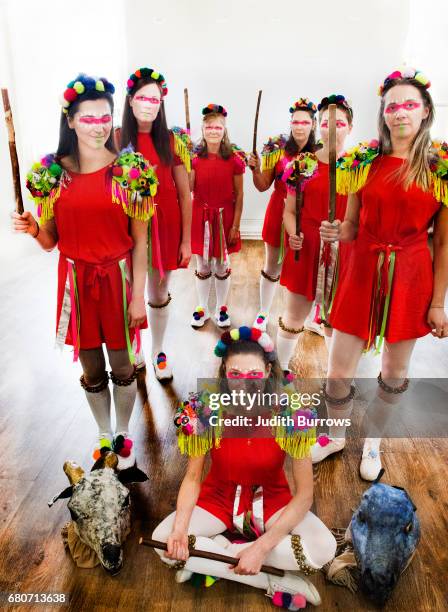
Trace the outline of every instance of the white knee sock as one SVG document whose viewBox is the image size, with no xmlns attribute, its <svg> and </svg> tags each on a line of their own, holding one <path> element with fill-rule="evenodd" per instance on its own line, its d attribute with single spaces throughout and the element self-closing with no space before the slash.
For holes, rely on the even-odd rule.
<svg viewBox="0 0 448 612">
<path fill-rule="evenodd" d="M 327 351 L 329 355 L 331 347 L 332 336 L 328 335 L 325 333 L 324 332 L 324 338 Z"/>
<path fill-rule="evenodd" d="M 196 277 L 195 280 L 196 288 L 198 296 L 198 305 L 208 310 L 208 304 L 212 280 L 212 276 L 204 279 Z"/>
<path fill-rule="evenodd" d="M 220 307 L 227 304 L 227 299 L 230 287 L 231 281 L 229 275 L 226 279 L 222 280 L 215 277 L 216 304 L 216 312 L 219 313 Z"/>
<path fill-rule="evenodd" d="M 278 333 L 276 342 L 277 346 L 277 353 L 281 368 L 284 370 L 289 370 L 289 363 L 295 351 L 298 335 L 294 335 L 293 337 L 284 337 Z"/>
<path fill-rule="evenodd" d="M 113 386 L 113 391 L 116 419 L 116 432 L 129 432 L 129 423 L 135 402 L 137 390 L 137 383 L 135 379 L 130 385 L 123 386 L 115 384 Z"/>
<path fill-rule="evenodd" d="M 150 308 L 149 317 L 149 321 L 152 339 L 152 354 L 153 360 L 160 352 L 164 352 L 162 347 L 169 316 L 169 305 L 161 308 Z"/>
<path fill-rule="evenodd" d="M 260 278 L 260 311 L 264 313 L 269 314 L 271 309 L 273 300 L 279 283 L 271 281 L 262 276 Z"/>
<path fill-rule="evenodd" d="M 353 400 L 351 400 L 339 408 L 332 407 L 327 401 L 327 413 L 329 419 L 348 419 L 352 413 L 353 405 Z M 329 437 L 339 439 L 345 439 L 346 429 L 347 425 L 333 425 L 329 427 Z"/>
<path fill-rule="evenodd" d="M 104 389 L 97 393 L 85 391 L 86 397 L 89 405 L 98 427 L 99 434 L 106 433 L 112 436 L 111 413 L 111 395 L 108 386 Z"/>
</svg>

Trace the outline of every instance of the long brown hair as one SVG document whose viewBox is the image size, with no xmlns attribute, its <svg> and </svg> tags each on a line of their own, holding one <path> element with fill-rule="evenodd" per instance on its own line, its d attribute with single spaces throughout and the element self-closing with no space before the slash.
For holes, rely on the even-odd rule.
<svg viewBox="0 0 448 612">
<path fill-rule="evenodd" d="M 219 153 L 222 158 L 226 160 L 230 158 L 232 154 L 232 145 L 230 141 L 226 127 L 225 126 L 223 139 L 221 141 L 219 149 Z M 205 158 L 208 156 L 208 150 L 206 142 L 202 134 L 202 138 L 197 148 L 197 153 L 198 157 Z M 210 119 L 222 118 L 223 115 L 219 113 L 209 113 L 203 117 L 203 124 Z"/>
<path fill-rule="evenodd" d="M 427 191 L 431 188 L 430 161 L 430 147 L 431 143 L 430 130 L 434 120 L 435 112 L 433 101 L 430 94 L 427 89 L 414 79 L 395 79 L 388 82 L 384 87 L 382 95 L 378 118 L 378 122 L 379 142 L 380 152 L 386 155 L 392 153 L 392 144 L 389 130 L 384 119 L 385 97 L 386 92 L 396 85 L 404 84 L 408 84 L 412 85 L 418 89 L 421 95 L 424 105 L 429 111 L 428 116 L 424 118 L 410 148 L 408 159 L 408 163 L 398 170 L 396 177 L 402 181 L 405 189 L 409 188 L 411 184 L 415 182 L 423 191 Z"/>
<path fill-rule="evenodd" d="M 314 153 L 317 149 L 315 136 L 316 124 L 314 114 L 306 109 L 297 109 L 299 110 L 303 110 L 308 113 L 313 122 L 313 126 L 307 141 L 303 148 L 300 150 L 293 136 L 291 131 L 288 139 L 285 146 L 285 152 L 288 157 L 296 157 L 299 153 L 304 152 L 309 152 Z"/>
<path fill-rule="evenodd" d="M 150 77 L 142 77 L 137 81 L 131 94 L 126 96 L 122 120 L 122 124 L 120 136 L 120 146 L 123 148 L 131 144 L 135 151 L 137 147 L 138 124 L 133 112 L 130 101 L 141 88 L 148 84 L 155 83 L 162 93 L 159 83 Z M 162 96 L 158 115 L 152 124 L 151 137 L 158 155 L 162 163 L 169 166 L 173 163 L 173 157 L 170 139 L 170 132 L 167 126 L 163 97 Z"/>
</svg>

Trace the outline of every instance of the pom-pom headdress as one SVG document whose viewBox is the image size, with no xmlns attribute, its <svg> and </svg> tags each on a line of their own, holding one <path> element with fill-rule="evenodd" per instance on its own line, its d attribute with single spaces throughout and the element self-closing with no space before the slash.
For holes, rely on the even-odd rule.
<svg viewBox="0 0 448 612">
<path fill-rule="evenodd" d="M 395 81 L 403 81 L 410 80 L 417 81 L 423 88 L 428 89 L 431 84 L 428 78 L 420 71 L 414 68 L 405 66 L 398 69 L 394 71 L 385 78 L 384 82 L 380 86 L 378 90 L 378 95 L 381 96 L 383 95 L 385 88 Z"/>
<path fill-rule="evenodd" d="M 321 111 L 321 109 L 326 108 L 331 104 L 335 104 L 346 110 L 349 114 L 352 119 L 353 115 L 353 110 L 350 101 L 345 98 L 342 94 L 331 94 L 331 95 L 324 97 L 318 105 L 318 111 Z"/>
<path fill-rule="evenodd" d="M 69 82 L 61 98 L 62 112 L 67 114 L 71 104 L 80 98 L 84 94 L 90 91 L 105 92 L 111 94 L 115 93 L 115 87 L 106 78 L 101 78 L 91 77 L 82 73 L 77 76 L 77 78 Z"/>
<path fill-rule="evenodd" d="M 223 106 L 211 103 L 202 109 L 202 114 L 205 118 L 208 114 L 220 114 L 224 117 L 227 117 L 227 111 Z"/>
<path fill-rule="evenodd" d="M 315 104 L 307 98 L 305 96 L 304 98 L 300 98 L 295 102 L 292 105 L 289 109 L 289 112 L 292 114 L 299 110 L 310 111 L 314 116 L 317 111 L 317 108 Z"/>
<path fill-rule="evenodd" d="M 266 332 L 262 332 L 258 329 L 253 327 L 242 326 L 238 328 L 235 328 L 230 331 L 223 333 L 214 350 L 215 355 L 219 357 L 224 357 L 226 354 L 229 346 L 239 341 L 250 341 L 258 343 L 266 353 L 274 353 L 274 344 L 271 338 Z"/>
<path fill-rule="evenodd" d="M 144 67 L 138 69 L 133 73 L 129 77 L 127 81 L 127 93 L 132 95 L 135 86 L 139 79 L 149 77 L 155 81 L 159 84 L 162 90 L 162 97 L 165 97 L 168 93 L 168 89 L 167 84 L 163 75 L 151 68 Z"/>
</svg>

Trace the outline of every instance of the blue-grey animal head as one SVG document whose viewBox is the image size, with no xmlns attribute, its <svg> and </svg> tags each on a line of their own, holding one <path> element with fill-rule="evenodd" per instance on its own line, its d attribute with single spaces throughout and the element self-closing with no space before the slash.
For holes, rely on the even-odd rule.
<svg viewBox="0 0 448 612">
<path fill-rule="evenodd" d="M 361 585 L 367 596 L 377 603 L 381 605 L 388 599 L 400 576 L 411 560 L 420 538 L 420 526 L 415 507 L 407 492 L 401 488 L 375 482 L 363 495 L 359 506 L 352 518 L 350 525 L 355 556 L 361 576 Z"/>
<path fill-rule="evenodd" d="M 51 500 L 50 505 L 60 498 L 69 497 L 68 506 L 77 533 L 81 540 L 94 550 L 103 567 L 114 576 L 119 572 L 123 563 L 123 544 L 130 530 L 130 495 L 125 483 L 147 480 L 147 476 L 136 467 L 117 472 L 118 459 L 114 453 L 108 452 L 95 463 L 90 473 L 86 475 L 80 466 L 73 462 L 64 462 L 64 471 L 68 476 L 71 486 Z"/>
</svg>

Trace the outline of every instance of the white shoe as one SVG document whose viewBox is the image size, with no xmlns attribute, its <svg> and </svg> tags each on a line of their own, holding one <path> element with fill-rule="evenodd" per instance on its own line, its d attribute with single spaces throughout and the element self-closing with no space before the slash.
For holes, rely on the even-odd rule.
<svg viewBox="0 0 448 612">
<path fill-rule="evenodd" d="M 338 452 L 344 449 L 345 445 L 345 438 L 336 439 L 330 438 L 325 435 L 320 435 L 315 444 L 311 448 L 311 452 L 312 464 L 317 463 L 321 461 L 327 457 L 331 454 Z"/>
<path fill-rule="evenodd" d="M 257 315 L 254 321 L 253 326 L 254 328 L 258 329 L 263 332 L 266 332 L 267 328 L 268 318 L 268 314 L 260 311 Z"/>
<path fill-rule="evenodd" d="M 203 308 L 202 306 L 198 306 L 193 313 L 191 321 L 191 327 L 194 329 L 199 329 L 204 326 L 207 321 L 209 320 L 210 316 L 207 308 Z"/>
<path fill-rule="evenodd" d="M 324 333 L 323 324 L 320 324 L 316 322 L 310 318 L 305 321 L 304 326 L 305 329 L 322 337 L 324 337 Z"/>
<path fill-rule="evenodd" d="M 378 474 L 382 467 L 380 453 L 383 452 L 378 449 L 376 444 L 372 447 L 367 438 L 364 445 L 360 467 L 360 474 L 361 478 L 367 481 L 373 481 L 377 478 Z"/>
<path fill-rule="evenodd" d="M 176 571 L 175 576 L 175 581 L 178 583 L 182 583 L 187 581 L 190 580 L 193 574 L 194 573 L 189 570 L 185 569 L 181 569 Z"/>
<path fill-rule="evenodd" d="M 286 571 L 284 577 L 273 576 L 268 574 L 269 587 L 268 594 L 272 595 L 276 592 L 286 592 L 292 595 L 299 593 L 303 595 L 310 604 L 317 606 L 321 603 L 321 598 L 316 588 L 311 581 L 303 576 Z"/>
<path fill-rule="evenodd" d="M 173 380 L 173 376 L 172 369 L 168 363 L 166 355 L 164 352 L 160 352 L 153 360 L 153 364 L 155 375 L 158 381 L 162 384 L 167 384 Z"/>
<path fill-rule="evenodd" d="M 118 462 L 117 469 L 120 471 L 131 467 L 135 465 L 136 459 L 133 441 L 129 436 L 129 432 L 116 432 L 113 442 L 113 450 L 116 454 L 118 458 Z"/>
<path fill-rule="evenodd" d="M 215 315 L 215 319 L 216 325 L 220 328 L 225 328 L 230 327 L 231 323 L 230 318 L 228 313 L 228 309 L 226 305 L 222 305 Z"/>
<path fill-rule="evenodd" d="M 112 449 L 112 435 L 108 433 L 102 433 L 98 435 L 98 439 L 94 446 L 92 453 L 92 456 L 95 462 L 96 461 L 101 458 L 102 454 L 107 451 Z M 101 452 L 103 448 L 107 450 Z"/>
</svg>

